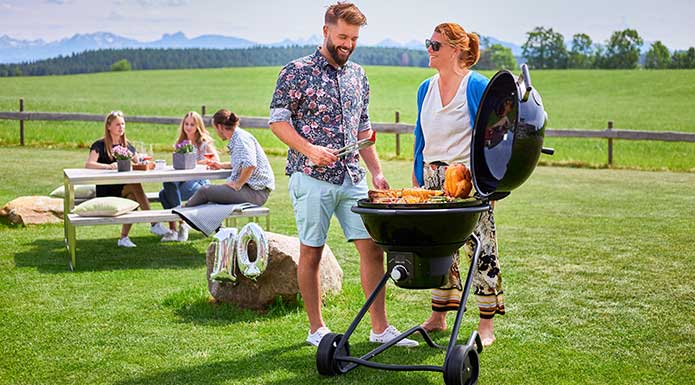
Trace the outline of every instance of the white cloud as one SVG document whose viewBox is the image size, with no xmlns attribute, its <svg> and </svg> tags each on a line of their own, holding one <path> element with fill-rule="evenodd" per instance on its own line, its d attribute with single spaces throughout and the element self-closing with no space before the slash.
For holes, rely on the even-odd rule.
<svg viewBox="0 0 695 385">
<path fill-rule="evenodd" d="M 4 2 L 0 2 L 0 10 L 9 12 L 17 9 L 17 7 L 12 4 Z"/>
<path fill-rule="evenodd" d="M 107 18 L 108 20 L 113 21 L 126 21 L 127 19 L 127 17 L 121 12 L 113 9 Z"/>
<path fill-rule="evenodd" d="M 177 7 L 186 6 L 190 4 L 190 0 L 136 0 L 133 2 L 143 7 L 147 8 L 156 7 Z"/>
</svg>

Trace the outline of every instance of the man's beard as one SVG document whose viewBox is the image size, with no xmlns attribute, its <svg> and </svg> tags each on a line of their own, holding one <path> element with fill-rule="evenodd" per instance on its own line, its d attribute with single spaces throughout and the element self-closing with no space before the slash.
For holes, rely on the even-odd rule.
<svg viewBox="0 0 695 385">
<path fill-rule="evenodd" d="M 329 36 L 326 46 L 326 47 L 330 55 L 337 65 L 341 66 L 345 64 L 348 60 L 354 49 L 350 50 L 345 58 L 342 58 L 339 53 L 336 46 L 334 45 L 332 41 Z"/>
</svg>

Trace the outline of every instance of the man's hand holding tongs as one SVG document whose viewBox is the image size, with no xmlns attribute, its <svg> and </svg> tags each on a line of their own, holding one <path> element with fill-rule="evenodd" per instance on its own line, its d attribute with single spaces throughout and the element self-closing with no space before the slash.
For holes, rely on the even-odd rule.
<svg viewBox="0 0 695 385">
<path fill-rule="evenodd" d="M 311 145 L 310 150 L 305 154 L 311 163 L 312 165 L 321 166 L 327 166 L 337 161 L 338 157 L 336 154 L 338 150 L 328 148 L 323 146 Z"/>
</svg>

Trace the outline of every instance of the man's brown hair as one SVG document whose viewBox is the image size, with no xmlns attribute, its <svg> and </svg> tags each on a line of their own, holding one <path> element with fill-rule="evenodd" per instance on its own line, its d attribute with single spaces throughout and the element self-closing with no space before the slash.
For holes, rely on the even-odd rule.
<svg viewBox="0 0 695 385">
<path fill-rule="evenodd" d="M 367 19 L 355 4 L 351 3 L 338 2 L 328 7 L 325 14 L 325 24 L 335 25 L 339 19 L 350 25 L 356 25 L 361 27 L 367 24 Z"/>
<path fill-rule="evenodd" d="M 213 125 L 224 125 L 225 129 L 230 130 L 238 126 L 240 120 L 238 116 L 233 112 L 227 109 L 219 109 L 213 116 Z"/>
</svg>

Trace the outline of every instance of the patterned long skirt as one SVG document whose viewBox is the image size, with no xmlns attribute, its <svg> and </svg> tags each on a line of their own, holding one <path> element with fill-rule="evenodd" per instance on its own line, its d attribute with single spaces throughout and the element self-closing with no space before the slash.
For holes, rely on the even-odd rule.
<svg viewBox="0 0 695 385">
<path fill-rule="evenodd" d="M 481 318 L 493 318 L 495 314 L 505 315 L 504 296 L 500 266 L 498 259 L 498 251 L 493 211 L 492 205 L 488 211 L 483 212 L 473 232 L 481 242 L 482 250 L 476 267 L 473 272 L 472 284 Z M 454 255 L 454 260 L 445 283 L 440 288 L 432 289 L 432 311 L 443 312 L 459 309 L 462 292 L 462 285 L 459 267 L 460 259 L 460 254 L 458 250 Z M 431 189 L 443 189 L 446 165 L 429 164 L 424 166 L 424 188 Z M 474 242 L 469 238 L 462 248 L 470 263 L 474 250 Z"/>
</svg>

